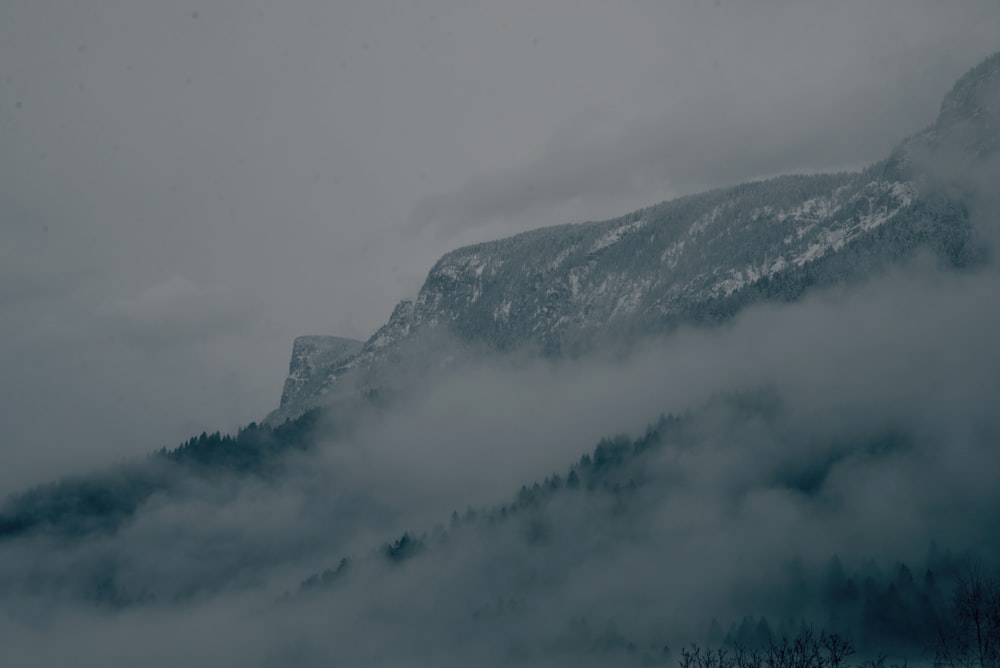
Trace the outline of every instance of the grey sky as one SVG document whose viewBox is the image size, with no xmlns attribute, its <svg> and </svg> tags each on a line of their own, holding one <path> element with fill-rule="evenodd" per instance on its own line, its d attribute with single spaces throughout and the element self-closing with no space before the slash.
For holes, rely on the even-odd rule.
<svg viewBox="0 0 1000 668">
<path fill-rule="evenodd" d="M 228 429 L 260 417 L 276 405 L 293 336 L 312 332 L 367 338 L 399 299 L 414 294 L 433 260 L 452 247 L 541 225 L 607 217 L 674 195 L 787 171 L 854 168 L 884 156 L 895 142 L 932 121 L 942 96 L 960 74 L 999 47 L 1000 9 L 994 0 L 791 1 L 565 2 L 349 2 L 234 0 L 165 3 L 103 0 L 6 0 L 0 7 L 0 456 L 0 490 L 101 458 L 169 445 L 202 430 Z"/>
</svg>

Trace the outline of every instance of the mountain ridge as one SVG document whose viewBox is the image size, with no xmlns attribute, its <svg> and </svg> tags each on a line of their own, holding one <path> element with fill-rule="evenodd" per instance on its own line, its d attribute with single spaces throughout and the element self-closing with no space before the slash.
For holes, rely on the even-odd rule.
<svg viewBox="0 0 1000 668">
<path fill-rule="evenodd" d="M 440 337 L 502 353 L 530 350 L 549 356 L 580 354 L 613 340 L 621 345 L 686 324 L 708 324 L 726 320 L 753 302 L 794 300 L 812 288 L 861 279 L 926 248 L 952 267 L 966 266 L 981 260 L 985 251 L 978 241 L 964 203 L 937 191 L 923 177 L 928 162 L 936 152 L 949 149 L 979 160 L 997 152 L 1000 105 L 1000 56 L 997 52 L 962 76 L 945 96 L 933 126 L 902 141 L 887 158 L 859 172 L 780 176 L 676 198 L 608 220 L 542 227 L 505 238 L 462 247 L 446 253 L 433 265 L 416 298 L 398 303 L 388 321 L 351 356 L 332 361 L 307 381 L 311 391 L 299 393 L 265 418 L 273 424 L 352 394 L 393 385 L 393 367 L 403 359 L 448 355 L 430 343 L 431 352 L 415 350 Z"/>
</svg>

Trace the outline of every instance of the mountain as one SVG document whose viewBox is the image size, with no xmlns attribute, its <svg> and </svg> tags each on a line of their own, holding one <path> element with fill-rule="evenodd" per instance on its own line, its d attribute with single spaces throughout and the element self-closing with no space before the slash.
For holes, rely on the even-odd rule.
<svg viewBox="0 0 1000 668">
<path fill-rule="evenodd" d="M 610 342 L 620 346 L 683 324 L 711 324 L 726 320 L 753 302 L 797 300 L 811 288 L 856 281 L 924 251 L 932 252 L 948 265 L 961 268 L 984 260 L 985 250 L 970 223 L 967 198 L 941 189 L 926 175 L 942 152 L 972 161 L 992 157 L 1000 141 L 1000 54 L 995 54 L 963 76 L 943 100 L 937 120 L 930 128 L 907 139 L 888 158 L 857 173 L 784 176 L 671 200 L 606 221 L 548 227 L 448 252 L 433 266 L 415 300 L 402 300 L 383 327 L 351 354 L 317 357 L 313 364 L 299 367 L 295 361 L 279 408 L 265 419 L 273 424 L 352 394 L 395 386 L 398 366 L 417 363 L 424 371 L 453 354 L 453 347 L 439 341 L 455 341 L 500 353 L 528 350 L 548 355 L 577 355 Z"/>
<path fill-rule="evenodd" d="M 936 123 L 930 130 L 919 136 L 925 141 L 932 142 L 939 146 L 950 146 L 972 153 L 978 157 L 986 157 L 995 153 L 1000 144 L 1000 66 L 1000 52 L 988 58 L 965 74 L 945 97 Z"/>
<path fill-rule="evenodd" d="M 358 665 L 607 666 L 878 668 L 888 656 L 942 666 L 997 665 L 978 641 L 1000 639 L 998 562 L 1000 395 L 1000 311 L 994 307 L 1000 279 L 985 236 L 997 218 L 995 124 L 1000 57 L 992 57 L 955 85 L 936 124 L 904 141 L 887 159 L 857 174 L 783 177 L 674 200 L 610 221 L 549 228 L 454 251 L 436 263 L 416 300 L 403 302 L 368 342 L 322 336 L 297 338 L 275 426 L 250 424 L 231 435 L 203 433 L 174 448 L 41 485 L 0 501 L 0 644 L 23 665 L 178 665 L 301 666 Z M 816 288 L 873 279 L 836 297 L 757 309 L 721 329 L 666 337 L 630 356 L 603 356 L 576 364 L 484 365 L 453 373 L 465 353 L 572 356 L 686 325 L 704 327 L 728 320 L 754 302 L 795 302 Z M 913 263 L 905 272 L 877 275 L 921 252 L 941 264 Z M 413 378 L 433 391 L 394 397 Z M 288 420 L 303 406 L 331 404 Z M 453 374 L 438 386 L 433 372 Z"/>
<path fill-rule="evenodd" d="M 324 371 L 336 367 L 356 355 L 363 346 L 363 342 L 357 340 L 332 336 L 300 336 L 294 340 L 288 376 L 282 391 L 280 407 L 301 404 L 307 397 L 323 393 L 322 384 L 331 382 L 335 379 L 322 376 Z"/>
</svg>

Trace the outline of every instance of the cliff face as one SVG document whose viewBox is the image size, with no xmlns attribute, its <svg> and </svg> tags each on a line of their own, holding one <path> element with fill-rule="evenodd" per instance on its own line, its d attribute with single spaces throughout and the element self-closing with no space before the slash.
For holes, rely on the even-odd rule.
<svg viewBox="0 0 1000 668">
<path fill-rule="evenodd" d="M 289 368 L 289 374 L 284 383 L 278 412 L 285 411 L 290 415 L 302 413 L 298 406 L 308 404 L 310 397 L 323 395 L 323 387 L 333 383 L 337 378 L 330 378 L 330 371 L 344 361 L 356 355 L 363 346 L 363 342 L 352 339 L 330 336 L 302 336 L 295 339 Z"/>
<path fill-rule="evenodd" d="M 812 287 L 851 281 L 871 275 L 923 248 L 935 253 L 947 264 L 962 267 L 983 256 L 969 221 L 967 203 L 926 186 L 921 166 L 934 151 L 956 152 L 973 161 L 995 154 L 1000 138 L 1000 57 L 998 53 L 963 76 L 943 101 L 939 118 L 931 128 L 907 140 L 886 160 L 858 173 L 781 177 L 672 200 L 607 221 L 550 227 L 452 251 L 435 263 L 415 300 L 400 302 L 387 323 L 359 348 L 345 349 L 343 354 L 316 355 L 287 381 L 280 408 L 267 419 L 280 420 L 364 388 L 392 383 L 392 369 L 414 355 L 412 341 L 447 337 L 498 352 L 529 350 L 548 355 L 577 354 L 610 341 L 620 345 L 683 323 L 708 324 L 730 318 L 751 302 L 795 300 Z"/>
</svg>

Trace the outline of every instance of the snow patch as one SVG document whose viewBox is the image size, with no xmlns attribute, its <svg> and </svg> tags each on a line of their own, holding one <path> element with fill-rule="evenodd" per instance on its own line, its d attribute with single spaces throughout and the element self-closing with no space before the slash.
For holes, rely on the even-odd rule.
<svg viewBox="0 0 1000 668">
<path fill-rule="evenodd" d="M 589 252 L 594 253 L 598 252 L 620 241 L 627 235 L 645 226 L 646 220 L 639 220 L 634 222 L 621 225 L 609 231 L 603 235 L 594 243 Z"/>
<path fill-rule="evenodd" d="M 680 240 L 667 247 L 661 255 L 661 262 L 666 262 L 668 269 L 672 270 L 675 269 L 684 250 L 686 242 L 685 240 Z"/>
<path fill-rule="evenodd" d="M 577 248 L 578 244 L 574 244 L 559 252 L 549 265 L 549 270 L 554 270 L 561 266 Z"/>
<path fill-rule="evenodd" d="M 688 234 L 689 237 L 694 237 L 700 234 L 712 224 L 720 218 L 726 209 L 725 205 L 717 205 L 709 212 L 701 216 L 689 227 Z"/>
<path fill-rule="evenodd" d="M 493 310 L 493 317 L 494 321 L 498 321 L 502 320 L 505 321 L 509 320 L 512 304 L 511 300 L 507 299 Z"/>
<path fill-rule="evenodd" d="M 793 263 L 800 267 L 832 251 L 839 251 L 849 242 L 863 233 L 871 231 L 887 222 L 912 202 L 917 193 L 913 184 L 906 182 L 871 182 L 865 186 L 866 193 L 852 198 L 851 203 L 867 200 L 869 212 L 857 215 L 835 228 L 826 228 L 819 233 L 814 241 L 792 259 Z M 888 201 L 882 198 L 882 203 L 876 206 L 875 201 L 888 194 Z M 800 230 L 799 236 L 800 240 L 804 234 Z"/>
</svg>

